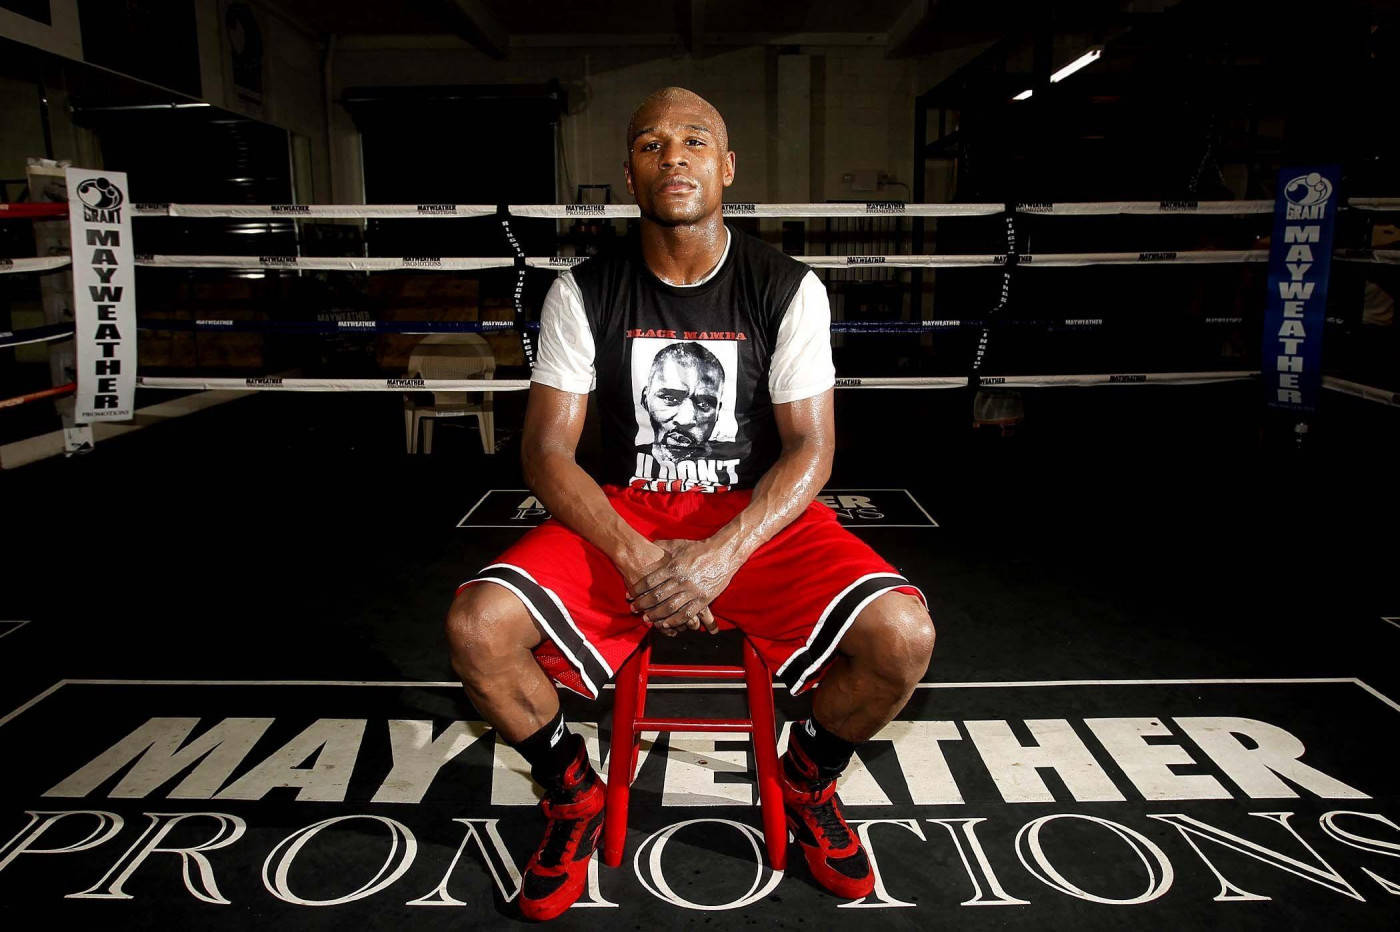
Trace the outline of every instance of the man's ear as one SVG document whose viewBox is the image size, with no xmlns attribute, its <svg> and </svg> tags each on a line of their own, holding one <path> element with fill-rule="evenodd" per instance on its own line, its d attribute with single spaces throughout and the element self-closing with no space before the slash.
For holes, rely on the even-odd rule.
<svg viewBox="0 0 1400 932">
<path fill-rule="evenodd" d="M 732 184 L 735 176 L 736 162 L 736 153 L 732 150 L 726 151 L 725 162 L 725 167 L 723 171 L 722 178 L 723 186 L 727 187 Z"/>
<path fill-rule="evenodd" d="M 630 170 L 630 160 L 625 160 L 622 164 L 624 172 L 626 187 L 629 194 L 635 196 L 632 174 Z"/>
</svg>

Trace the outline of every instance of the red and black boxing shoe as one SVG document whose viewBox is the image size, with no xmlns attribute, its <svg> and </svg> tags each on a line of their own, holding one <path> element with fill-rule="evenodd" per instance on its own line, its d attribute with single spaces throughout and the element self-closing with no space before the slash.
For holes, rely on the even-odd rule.
<svg viewBox="0 0 1400 932">
<path fill-rule="evenodd" d="M 548 822 L 544 836 L 526 866 L 519 896 L 521 915 L 530 920 L 547 920 L 559 916 L 577 900 L 586 881 L 589 862 L 594 853 L 604 820 L 605 785 L 589 763 L 582 736 L 570 735 L 577 747 L 561 778 L 546 783 L 546 794 L 540 804 Z"/>
<path fill-rule="evenodd" d="M 800 844 L 807 864 L 815 880 L 824 888 L 835 895 L 850 899 L 864 898 L 873 892 L 875 879 L 871 864 L 856 835 L 846 822 L 837 803 L 835 778 L 821 778 L 815 765 L 794 739 L 782 759 L 782 793 L 788 826 Z"/>
</svg>

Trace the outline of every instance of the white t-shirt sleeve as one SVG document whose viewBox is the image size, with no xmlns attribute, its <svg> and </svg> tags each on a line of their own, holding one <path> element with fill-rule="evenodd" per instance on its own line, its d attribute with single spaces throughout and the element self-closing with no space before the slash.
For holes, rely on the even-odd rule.
<svg viewBox="0 0 1400 932">
<path fill-rule="evenodd" d="M 530 380 L 564 391 L 579 394 L 588 394 L 596 387 L 594 338 L 586 318 L 582 296 L 571 273 L 566 271 L 560 275 L 550 287 L 542 306 L 536 360 Z"/>
<path fill-rule="evenodd" d="M 769 392 L 773 403 L 787 403 L 820 394 L 834 385 L 835 376 L 830 337 L 830 307 L 824 285 L 814 272 L 808 271 L 791 301 L 779 327 L 776 347 L 771 361 L 769 375 Z"/>
</svg>

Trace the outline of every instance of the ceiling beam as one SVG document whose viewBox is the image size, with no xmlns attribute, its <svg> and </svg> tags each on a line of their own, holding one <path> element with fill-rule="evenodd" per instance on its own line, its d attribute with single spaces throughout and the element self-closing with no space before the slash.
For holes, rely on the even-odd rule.
<svg viewBox="0 0 1400 932">
<path fill-rule="evenodd" d="M 936 0 L 910 0 L 888 31 L 888 51 L 891 56 L 897 56 L 903 54 L 909 46 L 924 30 L 931 19 Z"/>
<path fill-rule="evenodd" d="M 694 57 L 700 57 L 703 53 L 703 14 L 704 0 L 674 0 L 673 6 L 677 28 L 682 38 L 683 49 Z"/>
<path fill-rule="evenodd" d="M 492 58 L 502 60 L 507 57 L 510 44 L 510 36 L 490 12 L 482 0 L 450 0 L 447 6 L 454 21 L 455 31 L 475 47 Z"/>
</svg>

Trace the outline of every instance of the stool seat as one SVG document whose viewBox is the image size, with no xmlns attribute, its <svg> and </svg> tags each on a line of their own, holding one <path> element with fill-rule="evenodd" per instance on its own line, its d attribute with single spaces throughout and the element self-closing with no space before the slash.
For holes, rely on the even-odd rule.
<svg viewBox="0 0 1400 932">
<path fill-rule="evenodd" d="M 641 732 L 747 732 L 753 743 L 765 845 L 770 865 L 776 871 L 786 867 L 787 831 L 780 786 L 771 673 L 749 639 L 743 639 L 742 666 L 650 663 L 651 637 L 621 666 L 616 678 L 602 855 L 605 865 L 620 866 L 625 846 L 630 787 L 635 774 Z M 645 717 L 646 690 L 651 678 L 675 678 L 745 680 L 749 717 L 740 719 Z"/>
</svg>

